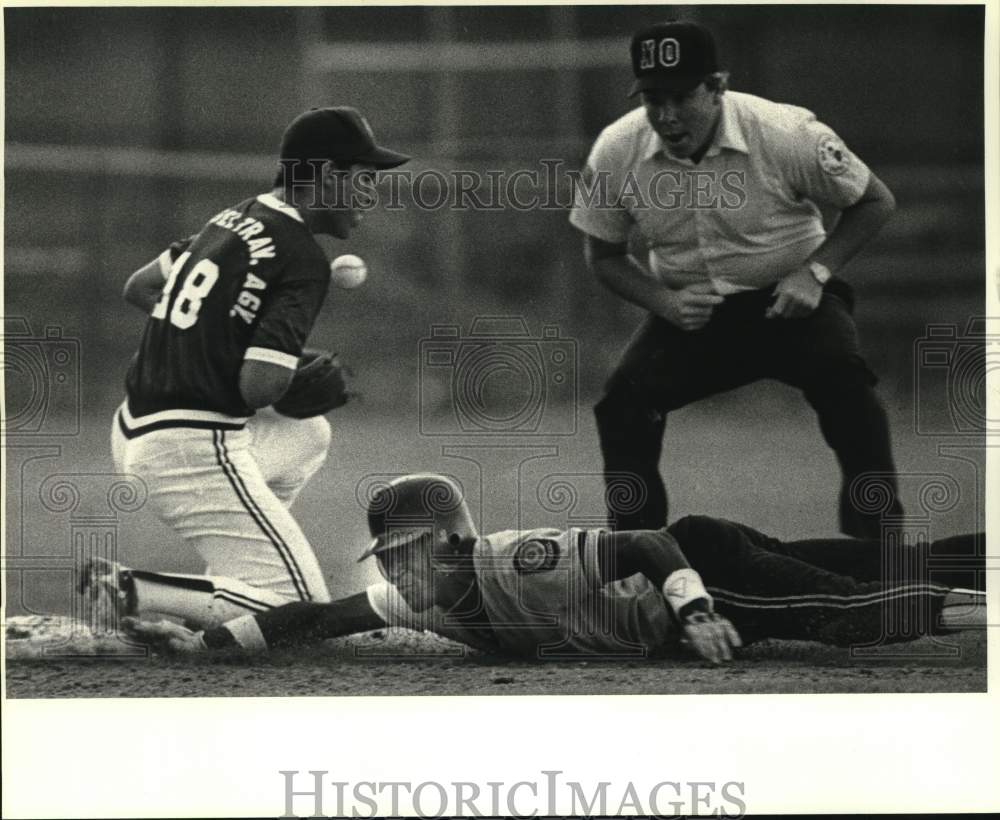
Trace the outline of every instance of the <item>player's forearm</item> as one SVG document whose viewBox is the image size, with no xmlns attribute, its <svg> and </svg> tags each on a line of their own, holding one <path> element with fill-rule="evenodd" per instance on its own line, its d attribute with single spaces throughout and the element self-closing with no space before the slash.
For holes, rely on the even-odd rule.
<svg viewBox="0 0 1000 820">
<path fill-rule="evenodd" d="M 617 295 L 638 306 L 655 313 L 660 313 L 663 300 L 670 297 L 670 289 L 648 275 L 635 259 L 628 255 L 595 258 L 589 261 L 589 266 L 602 284 Z"/>
<path fill-rule="evenodd" d="M 204 641 L 209 648 L 239 647 L 256 650 L 311 643 L 385 627 L 385 622 L 372 608 L 365 593 L 360 593 L 325 604 L 306 602 L 295 602 L 252 616 L 246 616 L 205 632 Z"/>
<path fill-rule="evenodd" d="M 859 202 L 843 210 L 838 223 L 822 245 L 811 255 L 811 260 L 818 261 L 835 273 L 869 243 L 889 219 L 895 208 L 895 200 L 891 192 L 873 173 L 865 192 Z"/>
<path fill-rule="evenodd" d="M 164 285 L 164 281 L 159 258 L 148 263 L 133 273 L 127 281 L 123 289 L 123 299 L 128 303 L 147 313 L 151 312 L 159 299 Z"/>
<path fill-rule="evenodd" d="M 384 627 L 386 622 L 371 608 L 367 594 L 363 592 L 325 604 L 297 602 L 262 613 L 255 618 L 269 647 L 315 642 L 327 639 L 345 636 Z"/>
<path fill-rule="evenodd" d="M 641 573 L 662 592 L 672 612 L 681 620 L 696 612 L 711 612 L 711 600 L 698 573 L 691 568 L 677 541 L 670 532 L 665 529 L 649 530 L 616 533 L 600 540 L 598 547 L 598 555 L 603 582 Z"/>
<path fill-rule="evenodd" d="M 241 368 L 238 382 L 241 395 L 248 406 L 254 410 L 269 406 L 280 400 L 286 393 L 292 381 L 295 371 L 282 366 L 253 359 L 246 359 Z"/>
<path fill-rule="evenodd" d="M 608 534 L 600 539 L 598 546 L 598 557 L 602 581 L 606 583 L 640 573 L 644 575 L 659 588 L 665 580 L 676 571 L 689 568 L 689 564 L 674 537 L 664 529 L 658 530 L 640 530 Z"/>
<path fill-rule="evenodd" d="M 159 298 L 159 292 L 151 290 L 139 291 L 128 291 L 123 294 L 125 301 L 147 314 L 152 311 Z"/>
<path fill-rule="evenodd" d="M 627 244 L 608 242 L 591 235 L 584 235 L 584 255 L 588 267 L 603 285 L 619 296 L 636 305 L 657 314 L 663 314 L 665 301 L 671 298 L 672 291 L 651 277 L 633 256 L 628 253 Z"/>
</svg>

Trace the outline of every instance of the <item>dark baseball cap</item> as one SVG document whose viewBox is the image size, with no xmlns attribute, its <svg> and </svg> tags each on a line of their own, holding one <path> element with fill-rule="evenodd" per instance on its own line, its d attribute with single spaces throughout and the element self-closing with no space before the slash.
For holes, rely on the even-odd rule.
<svg viewBox="0 0 1000 820">
<path fill-rule="evenodd" d="M 367 120 L 355 108 L 342 106 L 311 109 L 296 117 L 285 131 L 282 139 L 280 158 L 284 160 L 306 160 L 317 159 L 368 164 L 381 169 L 394 168 L 410 160 L 410 156 L 378 146 L 373 132 Z"/>
<path fill-rule="evenodd" d="M 631 45 L 632 68 L 636 78 L 628 95 L 633 96 L 642 91 L 656 89 L 678 92 L 685 92 L 697 86 L 708 75 L 718 71 L 716 47 L 711 31 L 696 23 L 675 20 L 653 25 L 638 31 L 633 37 Z"/>
</svg>

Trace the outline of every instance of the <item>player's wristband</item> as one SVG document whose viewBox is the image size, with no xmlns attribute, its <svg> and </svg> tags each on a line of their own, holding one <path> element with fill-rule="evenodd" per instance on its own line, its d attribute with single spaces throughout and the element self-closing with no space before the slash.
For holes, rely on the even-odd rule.
<svg viewBox="0 0 1000 820">
<path fill-rule="evenodd" d="M 268 648 L 267 643 L 255 617 L 251 615 L 246 615 L 227 622 L 221 627 L 230 632 L 238 645 L 243 649 L 253 652 L 266 652 Z"/>
<path fill-rule="evenodd" d="M 662 593 L 676 616 L 681 618 L 696 607 L 690 605 L 697 601 L 702 600 L 706 601 L 710 611 L 712 601 L 711 597 L 707 592 L 699 575 L 694 569 L 688 567 L 676 571 L 670 574 L 664 582 L 662 588 Z"/>
</svg>

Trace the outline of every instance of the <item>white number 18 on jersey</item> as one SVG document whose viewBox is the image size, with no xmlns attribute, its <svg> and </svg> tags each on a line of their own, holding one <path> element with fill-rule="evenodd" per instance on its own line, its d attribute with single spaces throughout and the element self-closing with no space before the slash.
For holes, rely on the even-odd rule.
<svg viewBox="0 0 1000 820">
<path fill-rule="evenodd" d="M 219 271 L 217 264 L 208 259 L 202 259 L 188 272 L 181 290 L 178 295 L 170 312 L 170 323 L 181 329 L 188 329 L 196 323 L 204 299 L 218 279 Z M 190 252 L 185 252 L 174 261 L 159 300 L 151 312 L 152 317 L 158 319 L 166 319 L 166 311 L 168 302 L 180 272 L 190 257 Z"/>
</svg>

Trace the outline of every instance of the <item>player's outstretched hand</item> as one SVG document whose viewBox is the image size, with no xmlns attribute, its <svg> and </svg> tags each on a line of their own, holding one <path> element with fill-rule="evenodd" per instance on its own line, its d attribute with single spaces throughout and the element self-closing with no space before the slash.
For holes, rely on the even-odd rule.
<svg viewBox="0 0 1000 820">
<path fill-rule="evenodd" d="M 679 290 L 665 290 L 662 307 L 656 313 L 675 326 L 686 331 L 693 331 L 702 328 L 710 321 L 715 307 L 724 301 L 724 297 L 716 293 L 712 284 L 708 282 L 691 285 Z"/>
<path fill-rule="evenodd" d="M 177 654 L 188 654 L 206 651 L 206 646 L 202 638 L 202 632 L 195 632 L 179 624 L 163 620 L 157 622 L 143 621 L 133 617 L 122 618 L 122 625 L 127 635 L 142 643 Z"/>
<path fill-rule="evenodd" d="M 806 266 L 795 270 L 780 281 L 774 288 L 774 301 L 765 311 L 766 319 L 781 318 L 790 319 L 807 317 L 815 311 L 821 300 L 823 288 Z"/>
<path fill-rule="evenodd" d="M 701 657 L 713 663 L 718 664 L 732 659 L 732 650 L 742 646 L 741 638 L 729 620 L 713 612 L 696 611 L 686 616 L 682 621 L 685 640 Z"/>
</svg>

